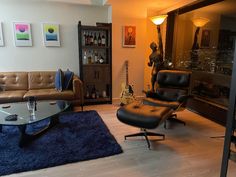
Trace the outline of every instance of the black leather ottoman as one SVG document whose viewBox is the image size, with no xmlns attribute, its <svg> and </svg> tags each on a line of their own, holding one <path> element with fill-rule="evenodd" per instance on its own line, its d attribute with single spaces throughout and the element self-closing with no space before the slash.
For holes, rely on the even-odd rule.
<svg viewBox="0 0 236 177">
<path fill-rule="evenodd" d="M 140 128 L 141 128 L 141 132 L 134 134 L 124 136 L 126 137 L 124 138 L 129 137 L 140 136 L 144 136 L 147 142 L 148 146 L 149 149 L 150 147 L 150 143 L 148 139 L 148 136 L 162 136 L 164 140 L 165 136 L 166 135 L 157 133 L 151 132 L 146 131 L 146 129 L 153 129 L 160 125 L 162 123 L 171 115 L 173 111 L 171 108 L 167 107 L 160 107 L 147 105 L 141 104 L 143 103 L 139 101 L 135 101 L 135 102 L 129 104 L 122 107 L 117 110 L 117 118 L 122 122 L 126 124 Z"/>
</svg>

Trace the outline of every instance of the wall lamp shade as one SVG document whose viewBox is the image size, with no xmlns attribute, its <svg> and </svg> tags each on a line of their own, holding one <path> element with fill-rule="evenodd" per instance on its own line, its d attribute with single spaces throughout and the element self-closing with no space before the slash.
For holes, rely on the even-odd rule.
<svg viewBox="0 0 236 177">
<path fill-rule="evenodd" d="M 169 15 L 158 15 L 160 16 L 155 16 L 150 18 L 151 21 L 156 25 L 160 25 L 164 22 L 165 18 Z"/>
<path fill-rule="evenodd" d="M 193 24 L 197 27 L 202 27 L 207 24 L 210 20 L 206 18 L 200 17 L 196 18 L 193 18 L 192 20 Z"/>
</svg>

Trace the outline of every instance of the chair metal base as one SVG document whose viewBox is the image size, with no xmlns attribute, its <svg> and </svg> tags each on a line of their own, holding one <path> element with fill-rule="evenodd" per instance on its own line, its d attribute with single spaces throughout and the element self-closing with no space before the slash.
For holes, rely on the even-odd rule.
<svg viewBox="0 0 236 177">
<path fill-rule="evenodd" d="M 148 145 L 149 150 L 150 148 L 150 142 L 148 138 L 148 136 L 160 136 L 164 139 L 161 140 L 164 140 L 165 139 L 165 135 L 163 134 L 151 132 L 146 131 L 146 129 L 141 129 L 141 132 L 133 134 L 127 135 L 124 136 L 125 139 L 125 141 L 127 137 L 143 136 L 144 136 Z"/>
<path fill-rule="evenodd" d="M 186 123 L 184 121 L 177 119 L 177 114 L 172 114 L 171 117 L 170 116 L 167 120 L 172 122 L 179 123 L 183 124 L 185 127 Z M 166 130 L 166 120 L 164 123 L 164 127 Z"/>
</svg>

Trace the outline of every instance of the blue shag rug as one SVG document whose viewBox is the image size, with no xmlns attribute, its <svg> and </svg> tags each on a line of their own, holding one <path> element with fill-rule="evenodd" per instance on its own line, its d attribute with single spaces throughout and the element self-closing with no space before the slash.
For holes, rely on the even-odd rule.
<svg viewBox="0 0 236 177">
<path fill-rule="evenodd" d="M 122 149 L 108 129 L 97 112 L 95 111 L 83 111 L 85 112 L 71 113 L 65 113 L 60 116 L 60 123 L 47 132 L 24 148 L 19 148 L 18 144 L 19 142 L 19 133 L 17 127 L 3 126 L 3 131 L 0 135 L 0 175 L 5 175 L 51 167 L 65 164 L 75 162 L 99 158 L 113 155 L 121 153 Z M 41 128 L 47 124 L 48 120 L 42 122 L 33 124 L 27 128 L 27 132 L 31 132 Z"/>
</svg>

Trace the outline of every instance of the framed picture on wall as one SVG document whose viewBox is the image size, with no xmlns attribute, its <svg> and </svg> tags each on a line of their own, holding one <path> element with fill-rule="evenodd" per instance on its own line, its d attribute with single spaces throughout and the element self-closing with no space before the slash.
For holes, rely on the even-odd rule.
<svg viewBox="0 0 236 177">
<path fill-rule="evenodd" d="M 2 26 L 2 22 L 0 22 L 0 46 L 4 46 L 3 32 Z"/>
<path fill-rule="evenodd" d="M 123 34 L 122 36 L 123 40 L 122 38 L 123 42 L 123 47 L 135 47 L 136 45 L 136 26 L 123 26 Z"/>
<path fill-rule="evenodd" d="M 203 29 L 202 32 L 201 43 L 201 47 L 204 48 L 209 48 L 210 46 L 210 30 Z"/>
<path fill-rule="evenodd" d="M 59 28 L 59 24 L 49 23 L 44 23 L 42 24 L 43 38 L 44 46 L 60 46 L 60 39 Z"/>
<path fill-rule="evenodd" d="M 31 27 L 30 23 L 24 22 L 13 22 L 14 41 L 15 46 L 19 47 L 24 46 L 32 46 L 32 40 L 31 31 Z"/>
</svg>

